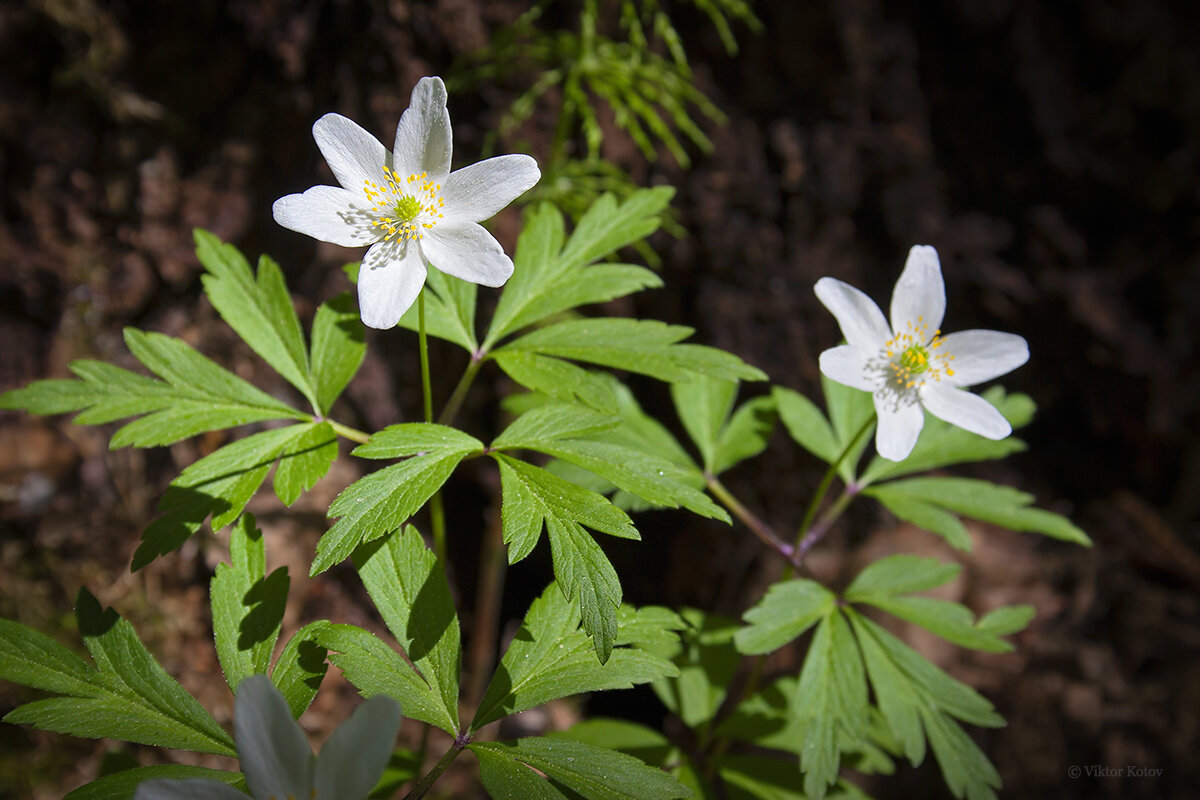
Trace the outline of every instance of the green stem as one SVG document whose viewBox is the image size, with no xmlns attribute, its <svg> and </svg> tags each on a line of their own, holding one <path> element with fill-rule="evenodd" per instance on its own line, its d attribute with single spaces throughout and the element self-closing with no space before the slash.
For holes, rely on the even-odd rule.
<svg viewBox="0 0 1200 800">
<path fill-rule="evenodd" d="M 796 537 L 798 548 L 806 535 L 826 494 L 842 463 L 857 446 L 860 440 L 871 428 L 876 418 L 870 416 L 856 434 L 849 441 L 846 446 L 826 472 L 816 490 L 798 529 Z"/>
<path fill-rule="evenodd" d="M 483 362 L 484 356 L 481 351 L 473 354 L 467 367 L 438 418 L 438 424 L 452 425 L 473 381 Z"/>
<path fill-rule="evenodd" d="M 333 420 L 326 420 L 337 434 L 352 441 L 362 444 L 367 442 L 370 438 L 370 434 L 347 426 Z M 314 418 L 314 422 L 319 420 Z"/>
<path fill-rule="evenodd" d="M 433 410 L 428 350 L 425 320 L 425 290 L 423 287 L 418 296 L 418 330 L 423 399 L 424 420 L 427 424 L 433 422 Z M 445 518 L 442 498 L 440 490 L 430 498 L 429 507 L 435 555 L 440 563 L 445 564 L 446 558 L 446 537 Z"/>
<path fill-rule="evenodd" d="M 450 750 L 446 752 L 430 771 L 404 796 L 403 800 L 420 800 L 427 794 L 429 790 L 458 756 L 470 741 L 470 737 L 459 736 L 455 741 Z"/>
<path fill-rule="evenodd" d="M 789 562 L 793 564 L 794 548 L 782 540 L 770 526 L 742 505 L 716 477 L 709 475 L 707 479 L 707 487 L 718 500 L 744 524 L 766 546 Z"/>
</svg>

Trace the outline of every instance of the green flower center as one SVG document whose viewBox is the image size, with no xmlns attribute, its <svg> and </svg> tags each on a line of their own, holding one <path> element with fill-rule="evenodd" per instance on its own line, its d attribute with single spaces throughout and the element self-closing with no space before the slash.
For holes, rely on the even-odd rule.
<svg viewBox="0 0 1200 800">
<path fill-rule="evenodd" d="M 900 356 L 899 360 L 900 366 L 910 374 L 915 375 L 926 372 L 929 368 L 929 352 L 925 346 L 918 344 L 913 344 L 906 348 Z"/>
<path fill-rule="evenodd" d="M 442 186 L 431 181 L 426 173 L 413 174 L 405 178 L 385 165 L 383 171 L 385 180 L 382 186 L 368 179 L 364 183 L 363 190 L 367 198 L 373 205 L 369 212 L 374 218 L 370 225 L 379 230 L 384 240 L 405 241 L 422 239 L 426 231 L 432 229 L 443 216 L 444 201 L 440 195 Z"/>
<path fill-rule="evenodd" d="M 417 198 L 407 195 L 405 195 L 398 200 L 393 208 L 392 217 L 396 220 L 403 223 L 413 222 L 423 209 L 421 202 Z"/>
</svg>

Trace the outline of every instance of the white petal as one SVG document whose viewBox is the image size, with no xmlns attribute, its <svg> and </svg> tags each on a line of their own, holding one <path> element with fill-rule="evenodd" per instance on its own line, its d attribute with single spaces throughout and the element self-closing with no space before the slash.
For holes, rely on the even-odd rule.
<svg viewBox="0 0 1200 800">
<path fill-rule="evenodd" d="M 256 798 L 287 797 L 308 798 L 312 788 L 311 777 L 314 758 L 305 735 L 293 718 L 285 700 L 266 676 L 253 674 L 239 684 L 235 699 L 235 738 L 242 770 L 251 793 Z"/>
<path fill-rule="evenodd" d="M 878 421 L 876 436 L 876 449 L 880 456 L 891 461 L 901 461 L 910 454 L 917 441 L 924 422 L 924 414 L 919 403 L 902 403 L 897 407 L 892 399 L 881 399 L 878 395 L 874 398 Z"/>
<path fill-rule="evenodd" d="M 865 391 L 875 391 L 879 382 L 867 374 L 866 362 L 870 356 L 867 352 L 851 345 L 844 345 L 825 350 L 820 354 L 819 363 L 821 372 L 833 381 Z"/>
<path fill-rule="evenodd" d="M 378 781 L 389 759 L 400 722 L 400 711 L 396 702 L 387 696 L 377 695 L 360 706 L 349 719 L 334 731 L 325 744 L 317 761 L 315 786 L 318 800 L 363 800 Z"/>
<path fill-rule="evenodd" d="M 863 292 L 837 279 L 826 277 L 816 283 L 814 290 L 818 298 L 835 317 L 848 344 L 870 351 L 878 351 L 891 336 L 891 330 L 878 306 Z"/>
<path fill-rule="evenodd" d="M 205 779 L 156 779 L 142 782 L 138 786 L 133 800 L 247 800 L 247 795 L 221 782 Z"/>
<path fill-rule="evenodd" d="M 404 178 L 411 174 L 426 172 L 435 183 L 444 183 L 449 171 L 452 149 L 452 139 L 450 119 L 446 106 L 447 96 L 444 84 L 439 77 L 427 77 L 421 79 L 413 89 L 409 107 L 402 115 L 396 131 L 393 168 Z"/>
<path fill-rule="evenodd" d="M 425 281 L 426 269 L 415 244 L 405 246 L 395 241 L 378 243 L 367 251 L 358 274 L 358 293 L 361 317 L 364 324 L 372 328 L 387 329 L 394 327 L 416 299 Z"/>
<path fill-rule="evenodd" d="M 943 420 L 966 430 L 994 440 L 1003 439 L 1011 433 L 1011 426 L 999 411 L 983 398 L 967 391 L 942 384 L 934 383 L 923 386 L 920 391 L 921 401 L 929 412 Z"/>
<path fill-rule="evenodd" d="M 954 355 L 954 360 L 947 365 L 954 370 L 954 374 L 949 380 L 953 385 L 969 386 L 1000 376 L 1026 363 L 1029 357 L 1028 345 L 1025 339 L 1015 334 L 984 330 L 969 330 L 944 336 L 944 344 L 939 350 L 939 354 Z"/>
<path fill-rule="evenodd" d="M 425 233 L 421 243 L 421 248 L 428 264 L 445 273 L 473 283 L 494 287 L 503 285 L 513 272 L 513 264 L 498 242 L 480 225 L 466 222 L 452 223 L 444 221 Z"/>
<path fill-rule="evenodd" d="M 384 146 L 373 136 L 351 120 L 338 114 L 327 114 L 316 121 L 313 127 L 314 138 L 331 170 L 343 188 L 361 194 L 366 179 L 381 185 L 384 179 L 382 168 L 386 162 L 387 152 Z"/>
<path fill-rule="evenodd" d="M 479 222 L 490 218 L 534 185 L 540 178 L 540 171 L 535 160 L 527 155 L 515 154 L 491 158 L 455 171 L 448 176 L 442 196 L 444 200 L 447 219 L 463 220 L 471 222 Z"/>
<path fill-rule="evenodd" d="M 328 186 L 314 186 L 300 194 L 291 194 L 276 200 L 273 206 L 273 214 L 276 222 L 282 226 L 320 240 L 347 247 L 357 247 L 371 244 L 380 238 L 377 229 L 371 227 L 371 218 L 362 210 L 355 207 L 355 202 L 361 198 L 343 188 Z"/>
<path fill-rule="evenodd" d="M 897 333 L 905 329 L 906 323 L 910 323 L 915 327 L 921 324 L 925 325 L 930 339 L 942 323 L 946 306 L 944 283 L 936 250 L 930 246 L 913 246 L 910 251 L 905 268 L 895 286 L 890 311 L 890 317 L 893 328 Z"/>
</svg>

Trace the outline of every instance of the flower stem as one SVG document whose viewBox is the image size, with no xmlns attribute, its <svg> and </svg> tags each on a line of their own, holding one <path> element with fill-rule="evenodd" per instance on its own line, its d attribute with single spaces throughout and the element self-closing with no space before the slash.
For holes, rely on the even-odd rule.
<svg viewBox="0 0 1200 800">
<path fill-rule="evenodd" d="M 783 541 L 773 529 L 738 501 L 726 487 L 714 476 L 709 475 L 707 479 L 707 487 L 718 500 L 741 521 L 763 544 L 789 562 L 794 564 L 794 547 Z"/>
<path fill-rule="evenodd" d="M 796 539 L 797 543 L 797 550 L 799 550 L 802 542 L 809 538 L 811 531 L 810 527 L 825 496 L 842 463 L 857 446 L 862 438 L 870 429 L 876 418 L 871 416 L 848 442 L 846 446 L 826 472 L 816 490 L 797 531 Z"/>
<path fill-rule="evenodd" d="M 423 399 L 424 420 L 427 424 L 433 421 L 433 408 L 425 318 L 424 286 L 418 296 L 418 330 Z M 446 564 L 446 541 L 445 518 L 441 493 L 440 490 L 433 494 L 429 502 L 430 516 L 435 554 L 439 563 Z"/>
<path fill-rule="evenodd" d="M 350 427 L 333 420 L 325 420 L 332 427 L 336 434 L 355 442 L 362 444 L 367 442 L 370 438 L 370 434 Z M 314 421 L 317 421 L 314 417 Z"/>
<path fill-rule="evenodd" d="M 425 776 L 404 796 L 403 800 L 421 800 L 449 766 L 458 756 L 470 741 L 470 737 L 459 735 L 451 747 Z"/>
<path fill-rule="evenodd" d="M 437 420 L 439 424 L 452 425 L 457 414 L 479 369 L 483 362 L 483 353 L 478 352 L 473 354 L 468 365 Z"/>
</svg>

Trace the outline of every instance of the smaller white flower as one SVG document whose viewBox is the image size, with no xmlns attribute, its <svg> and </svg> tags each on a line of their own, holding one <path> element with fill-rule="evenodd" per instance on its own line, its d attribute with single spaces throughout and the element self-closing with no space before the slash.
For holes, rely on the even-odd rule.
<svg viewBox="0 0 1200 800">
<path fill-rule="evenodd" d="M 235 739 L 245 780 L 254 800 L 364 800 L 379 780 L 391 754 L 401 717 L 397 702 L 381 694 L 365 701 L 327 740 L 319 758 L 314 756 L 304 733 L 292 717 L 286 701 L 266 676 L 257 675 L 246 678 L 238 687 L 235 702 Z M 246 800 L 246 795 L 223 783 L 207 779 L 155 780 L 141 782 L 133 800 Z"/>
<path fill-rule="evenodd" d="M 815 283 L 815 294 L 837 320 L 847 344 L 823 351 L 819 361 L 821 372 L 834 381 L 872 393 L 877 416 L 876 448 L 880 455 L 895 462 L 906 458 L 914 447 L 924 423 L 923 408 L 944 421 L 991 439 L 1003 439 L 1011 433 L 1011 426 L 994 406 L 963 388 L 999 377 L 1028 361 L 1028 343 L 1018 335 L 985 330 L 971 330 L 943 336 L 940 329 L 945 309 L 945 290 L 936 249 L 929 246 L 914 246 L 892 295 L 890 327 L 878 306 L 864 293 L 839 280 L 826 277 Z"/>
<path fill-rule="evenodd" d="M 341 187 L 319 186 L 280 198 L 273 205 L 273 216 L 280 225 L 323 241 L 347 247 L 369 246 L 359 270 L 358 291 L 362 320 L 367 326 L 383 329 L 394 327 L 418 296 L 430 266 L 467 281 L 491 287 L 502 286 L 512 274 L 513 264 L 497 241 L 478 223 L 494 215 L 539 181 L 540 172 L 533 157 L 518 154 L 494 157 L 450 173 L 452 140 L 445 85 L 438 77 L 421 78 L 412 92 L 410 105 L 399 120 L 392 152 L 353 121 L 338 114 L 327 114 L 315 122 L 312 135 Z"/>
</svg>

